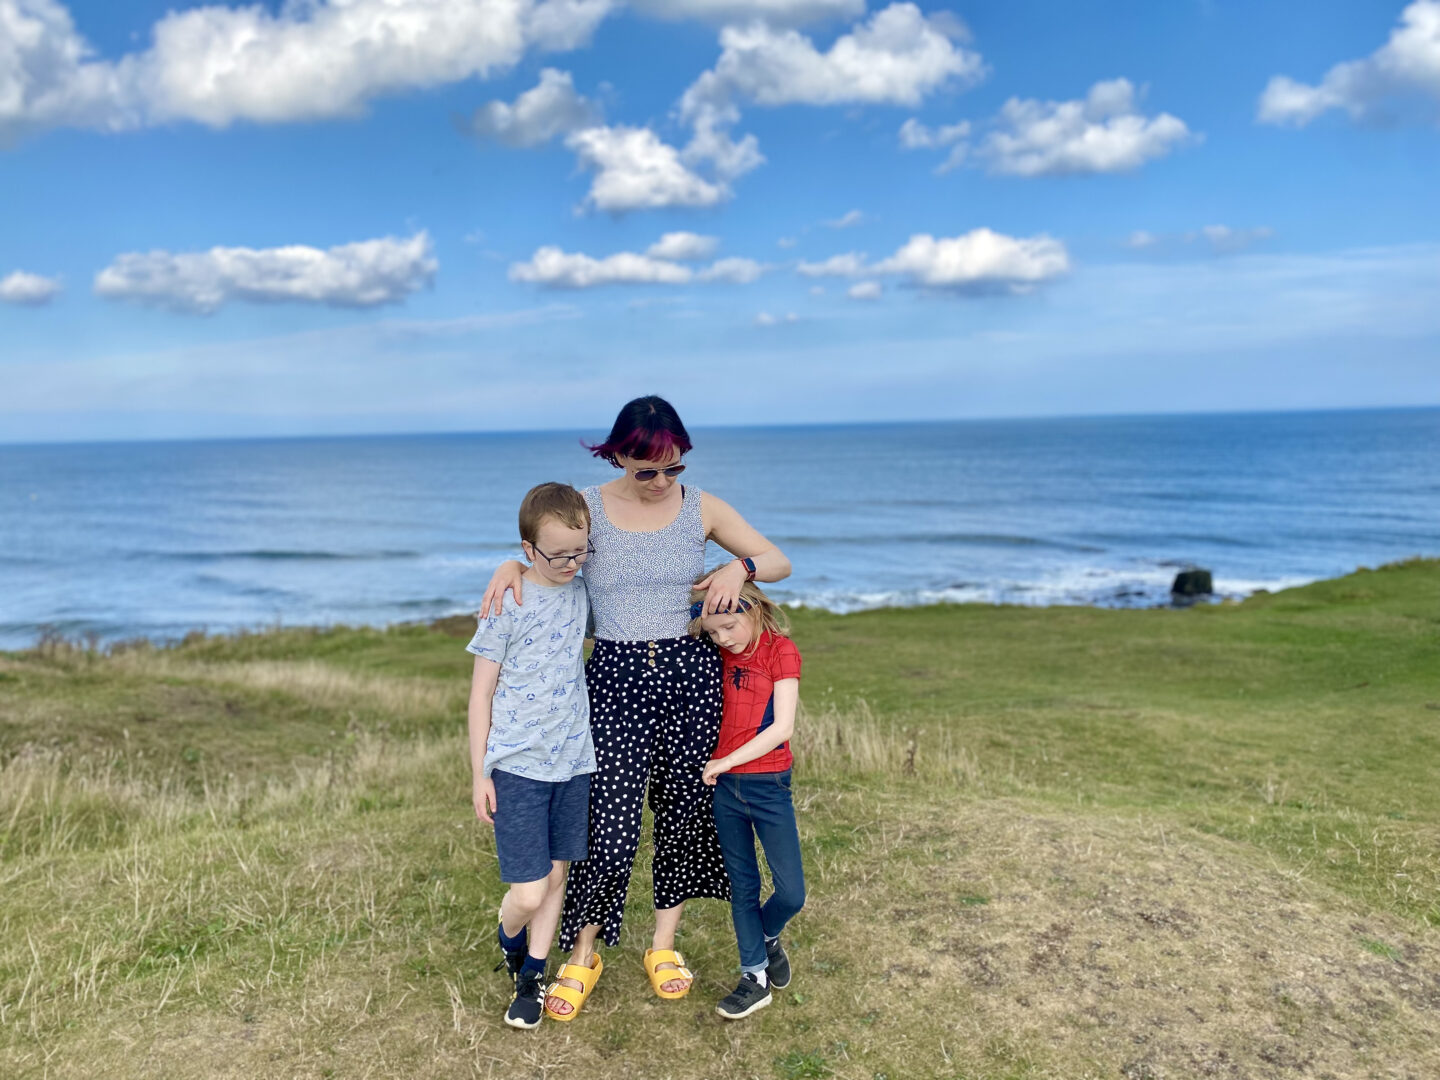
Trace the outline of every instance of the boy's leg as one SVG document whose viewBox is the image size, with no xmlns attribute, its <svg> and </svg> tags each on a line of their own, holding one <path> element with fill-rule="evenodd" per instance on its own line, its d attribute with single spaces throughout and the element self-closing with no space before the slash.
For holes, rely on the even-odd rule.
<svg viewBox="0 0 1440 1080">
<path fill-rule="evenodd" d="M 743 972 L 763 973 L 767 967 L 760 904 L 761 877 L 755 849 L 755 837 L 747 798 L 749 785 L 730 775 L 721 775 L 715 787 L 714 818 L 731 887 L 731 908 Z"/>
<path fill-rule="evenodd" d="M 559 924 L 564 892 L 565 879 L 568 863 L 554 860 L 552 872 L 544 883 L 544 894 L 529 923 L 529 956 L 543 965 L 547 959 Z"/>
<path fill-rule="evenodd" d="M 534 881 L 510 884 L 501 905 L 501 925 L 507 938 L 515 939 L 529 926 L 532 955 L 535 943 L 534 921 L 548 898 L 549 876 Z M 544 947 L 548 948 L 548 940 Z"/>
</svg>

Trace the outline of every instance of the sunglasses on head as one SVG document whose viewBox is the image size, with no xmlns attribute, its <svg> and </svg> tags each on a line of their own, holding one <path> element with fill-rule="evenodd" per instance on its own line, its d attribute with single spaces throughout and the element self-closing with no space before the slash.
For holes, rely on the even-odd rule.
<svg viewBox="0 0 1440 1080">
<path fill-rule="evenodd" d="M 662 472 L 668 478 L 675 478 L 685 471 L 686 467 L 684 464 L 677 464 L 662 469 L 652 468 L 636 469 L 632 474 L 637 481 L 646 482 L 654 479 Z"/>
</svg>

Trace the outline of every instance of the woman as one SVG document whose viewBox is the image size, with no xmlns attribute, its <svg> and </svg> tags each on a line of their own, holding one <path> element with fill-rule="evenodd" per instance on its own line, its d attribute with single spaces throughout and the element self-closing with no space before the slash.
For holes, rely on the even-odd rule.
<svg viewBox="0 0 1440 1080">
<path fill-rule="evenodd" d="M 560 932 L 561 947 L 571 950 L 570 962 L 562 966 L 545 1008 L 554 1019 L 573 1020 L 603 968 L 595 943 L 602 934 L 607 946 L 618 945 L 626 894 L 640 837 L 642 806 L 647 783 L 654 824 L 655 934 L 644 961 L 655 993 L 665 999 L 684 997 L 695 979 L 673 947 L 685 900 L 695 897 L 729 898 L 729 887 L 711 813 L 711 792 L 700 776 L 716 745 L 722 705 L 721 659 L 711 647 L 688 634 L 691 583 L 704 569 L 706 540 L 713 540 L 736 558 L 704 579 L 706 613 L 729 610 L 745 580 L 778 581 L 790 574 L 790 561 L 723 500 L 678 482 L 692 441 L 670 403 L 651 395 L 623 406 L 607 439 L 590 450 L 622 471 L 621 477 L 582 492 L 590 508 L 592 554 L 584 570 L 595 627 L 595 647 L 586 669 L 598 770 L 591 782 L 589 859 L 571 866 Z M 507 589 L 522 603 L 521 563 L 510 561 L 497 570 L 485 594 L 481 615 L 500 605 Z"/>
</svg>

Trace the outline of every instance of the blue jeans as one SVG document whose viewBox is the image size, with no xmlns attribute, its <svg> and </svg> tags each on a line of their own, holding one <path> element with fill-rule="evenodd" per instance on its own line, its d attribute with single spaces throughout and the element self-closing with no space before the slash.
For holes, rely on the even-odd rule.
<svg viewBox="0 0 1440 1080">
<path fill-rule="evenodd" d="M 731 889 L 731 907 L 743 972 L 763 972 L 767 966 L 765 937 L 777 938 L 790 919 L 802 908 L 806 896 L 799 841 L 790 789 L 791 775 L 788 770 L 780 773 L 720 774 L 714 792 L 714 817 Z M 771 872 L 774 891 L 762 906 L 760 902 L 761 879 L 755 844 L 758 838 Z"/>
</svg>

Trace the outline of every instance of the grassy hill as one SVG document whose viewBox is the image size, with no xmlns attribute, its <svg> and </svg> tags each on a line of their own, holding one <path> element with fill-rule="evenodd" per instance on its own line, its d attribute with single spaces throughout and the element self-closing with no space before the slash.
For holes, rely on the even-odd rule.
<svg viewBox="0 0 1440 1080">
<path fill-rule="evenodd" d="M 561 1070 L 646 1077 L 895 1078 L 1433 1077 L 1440 1065 L 1440 561 L 1416 561 L 1246 601 L 1176 612 L 947 606 L 856 614 L 795 613 L 795 636 L 806 658 L 796 788 L 812 896 L 794 928 L 795 984 L 752 1021 L 726 1026 L 712 1008 L 735 981 L 736 958 L 725 905 L 692 903 L 681 944 L 700 981 L 679 1004 L 652 998 L 640 967 L 649 890 L 643 849 L 623 942 L 580 1020 L 523 1034 L 503 1027 L 504 980 L 492 972 L 494 911 L 501 895 L 490 834 L 472 816 L 464 741 L 468 620 L 390 629 L 289 630 L 95 654 L 55 642 L 0 658 L 0 1076 L 556 1076 Z"/>
</svg>

